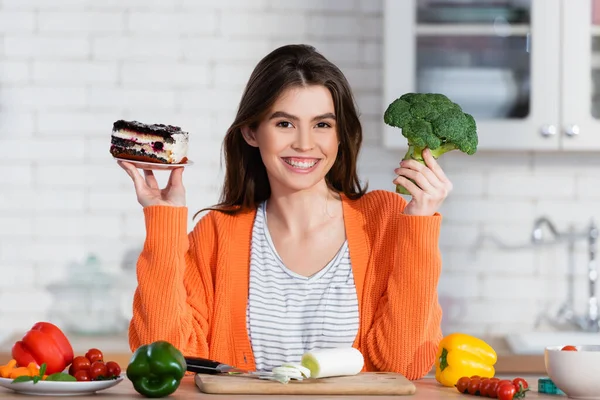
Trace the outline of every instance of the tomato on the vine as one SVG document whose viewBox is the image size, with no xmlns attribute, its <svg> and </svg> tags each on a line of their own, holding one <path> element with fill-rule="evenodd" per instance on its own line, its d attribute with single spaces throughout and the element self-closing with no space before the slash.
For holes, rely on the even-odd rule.
<svg viewBox="0 0 600 400">
<path fill-rule="evenodd" d="M 492 398 L 497 398 L 497 391 L 499 384 L 500 380 L 496 378 L 496 380 L 490 380 L 489 389 L 488 387 L 487 397 Z"/>
<path fill-rule="evenodd" d="M 496 380 L 485 378 L 487 379 L 482 380 L 480 390 L 480 395 L 484 397 L 496 398 L 497 380 L 496 378 Z"/>
<path fill-rule="evenodd" d="M 512 380 L 507 379 L 503 379 L 498 381 L 498 387 L 505 383 L 511 383 L 512 385 Z"/>
<path fill-rule="evenodd" d="M 462 393 L 465 394 L 469 393 L 468 392 L 468 386 L 470 382 L 471 379 L 469 377 L 465 376 L 466 377 L 462 377 L 457 381 L 456 386 L 457 390 Z"/>
<path fill-rule="evenodd" d="M 516 378 L 514 378 L 512 382 L 517 389 L 520 390 L 528 389 L 528 383 L 525 379 L 518 377 Z"/>
<path fill-rule="evenodd" d="M 511 382 L 505 382 L 498 386 L 497 392 L 497 396 L 499 400 L 512 400 L 514 397 L 517 391 L 513 383 Z"/>
<path fill-rule="evenodd" d="M 494 377 L 491 378 L 475 376 L 462 376 L 457 382 L 455 386 L 460 393 L 490 398 L 496 398 L 499 400 L 512 400 L 515 398 L 522 398 L 529 389 L 528 383 L 524 378 L 516 377 L 512 380 L 508 379 L 501 379 Z"/>
<path fill-rule="evenodd" d="M 478 378 L 473 379 L 472 377 L 468 385 L 468 393 L 472 395 L 479 395 L 480 391 L 480 388 L 481 380 Z"/>
</svg>

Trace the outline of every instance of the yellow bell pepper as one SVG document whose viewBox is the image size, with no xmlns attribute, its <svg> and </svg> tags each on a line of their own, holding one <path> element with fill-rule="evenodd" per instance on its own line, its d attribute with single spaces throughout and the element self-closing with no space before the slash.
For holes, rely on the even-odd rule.
<svg viewBox="0 0 600 400">
<path fill-rule="evenodd" d="M 449 387 L 454 387 L 460 378 L 464 376 L 470 377 L 476 375 L 483 377 L 492 378 L 495 374 L 494 364 L 497 362 L 497 355 L 492 347 L 482 340 L 473 336 L 462 333 L 452 333 L 442 339 L 440 343 L 435 364 L 436 368 L 436 380 L 443 385 Z"/>
</svg>

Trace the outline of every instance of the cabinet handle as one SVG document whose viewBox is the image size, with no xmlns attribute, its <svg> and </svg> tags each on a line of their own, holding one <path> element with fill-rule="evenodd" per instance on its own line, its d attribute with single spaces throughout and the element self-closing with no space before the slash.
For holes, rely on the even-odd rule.
<svg viewBox="0 0 600 400">
<path fill-rule="evenodd" d="M 541 135 L 545 137 L 556 135 L 557 131 L 556 126 L 554 125 L 543 125 L 541 129 Z"/>
<path fill-rule="evenodd" d="M 580 129 L 578 125 L 571 125 L 566 128 L 565 133 L 567 136 L 572 137 L 579 135 L 580 131 Z"/>
</svg>

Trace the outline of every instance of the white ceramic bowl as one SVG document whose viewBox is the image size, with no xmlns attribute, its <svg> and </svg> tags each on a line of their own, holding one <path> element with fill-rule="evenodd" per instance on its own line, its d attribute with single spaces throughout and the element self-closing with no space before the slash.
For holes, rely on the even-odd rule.
<svg viewBox="0 0 600 400">
<path fill-rule="evenodd" d="M 550 346 L 545 348 L 545 364 L 546 372 L 555 385 L 565 393 L 569 398 L 576 399 L 600 399 L 600 345 L 576 345 L 577 351 L 560 351 L 565 346 Z"/>
</svg>

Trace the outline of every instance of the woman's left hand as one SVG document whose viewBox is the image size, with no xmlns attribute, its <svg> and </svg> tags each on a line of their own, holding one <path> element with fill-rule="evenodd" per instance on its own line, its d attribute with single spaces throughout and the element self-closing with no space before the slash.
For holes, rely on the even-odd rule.
<svg viewBox="0 0 600 400">
<path fill-rule="evenodd" d="M 406 206 L 403 213 L 408 215 L 423 216 L 430 216 L 435 214 L 452 189 L 453 185 L 447 177 L 431 153 L 429 149 L 425 149 L 422 153 L 426 166 L 415 160 L 403 160 L 400 164 L 400 168 L 395 169 L 395 173 L 399 176 L 393 182 L 402 186 L 410 192 L 412 199 Z M 412 183 L 411 178 L 416 184 Z"/>
</svg>

